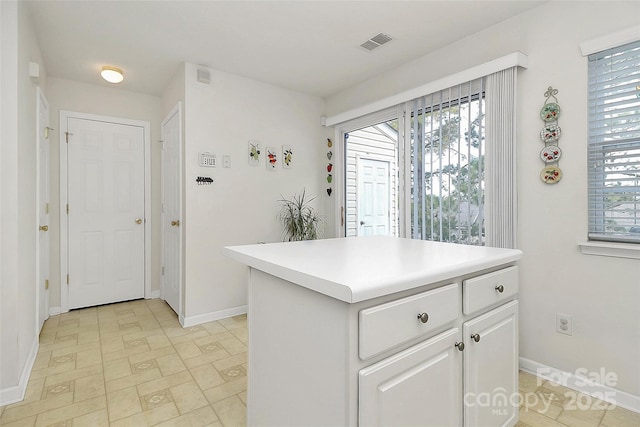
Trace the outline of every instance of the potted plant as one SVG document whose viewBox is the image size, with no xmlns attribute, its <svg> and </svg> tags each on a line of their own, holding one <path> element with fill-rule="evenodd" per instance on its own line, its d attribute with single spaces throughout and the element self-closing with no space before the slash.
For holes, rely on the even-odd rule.
<svg viewBox="0 0 640 427">
<path fill-rule="evenodd" d="M 301 195 L 295 195 L 288 199 L 283 198 L 279 200 L 281 204 L 281 209 L 279 215 L 279 219 L 284 227 L 283 234 L 285 241 L 290 241 L 313 240 L 318 238 L 319 234 L 319 226 L 321 222 L 321 218 L 310 204 L 315 198 L 306 198 L 306 193 L 304 189 Z"/>
</svg>

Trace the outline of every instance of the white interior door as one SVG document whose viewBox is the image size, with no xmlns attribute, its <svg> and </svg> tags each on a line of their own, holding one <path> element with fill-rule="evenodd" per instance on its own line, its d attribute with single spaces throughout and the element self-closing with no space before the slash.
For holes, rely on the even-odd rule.
<svg viewBox="0 0 640 427">
<path fill-rule="evenodd" d="M 162 123 L 162 139 L 163 143 L 162 158 L 162 253 L 163 260 L 162 275 L 162 297 L 180 317 L 181 313 L 181 228 L 180 224 L 181 214 L 181 108 L 179 103 Z"/>
<path fill-rule="evenodd" d="M 37 323 L 39 332 L 48 316 L 49 308 L 49 264 L 50 260 L 49 215 L 50 188 L 49 173 L 50 152 L 49 141 L 49 106 L 46 98 L 38 86 L 37 93 L 37 145 L 38 149 L 37 160 L 37 217 L 39 230 L 37 241 L 37 280 L 38 316 Z"/>
<path fill-rule="evenodd" d="M 358 158 L 358 188 L 357 188 L 358 200 L 357 206 L 358 212 L 358 235 L 362 236 L 369 235 L 389 235 L 390 219 L 390 162 L 386 161 L 363 158 Z"/>
<path fill-rule="evenodd" d="M 119 123 L 73 117 L 68 117 L 67 122 L 68 141 L 67 145 L 68 257 L 68 309 L 141 298 L 145 295 L 145 143 L 143 127 Z"/>
</svg>

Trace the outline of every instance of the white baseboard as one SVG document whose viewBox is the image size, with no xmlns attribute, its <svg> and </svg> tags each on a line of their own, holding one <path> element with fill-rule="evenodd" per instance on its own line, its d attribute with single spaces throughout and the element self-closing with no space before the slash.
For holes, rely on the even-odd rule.
<svg viewBox="0 0 640 427">
<path fill-rule="evenodd" d="M 565 372 L 560 370 L 520 356 L 519 361 L 520 369 L 524 371 L 559 384 L 582 393 L 632 411 L 640 413 L 640 397 L 614 388 L 609 386 L 597 383 L 589 378 L 581 376 L 576 373 Z"/>
<path fill-rule="evenodd" d="M 179 316 L 180 324 L 184 327 L 188 327 L 221 319 L 237 315 L 244 314 L 247 312 L 247 305 L 235 307 L 228 309 L 222 310 L 194 316 L 187 317 Z"/>
<path fill-rule="evenodd" d="M 0 389 L 0 406 L 5 406 L 14 403 L 22 401 L 24 397 L 29 379 L 39 348 L 39 338 L 36 334 L 31 349 L 23 369 L 18 385 L 10 387 L 4 389 Z"/>
<path fill-rule="evenodd" d="M 61 314 L 61 307 L 59 306 L 55 306 L 57 307 L 49 307 L 49 316 L 53 316 L 56 315 Z"/>
</svg>

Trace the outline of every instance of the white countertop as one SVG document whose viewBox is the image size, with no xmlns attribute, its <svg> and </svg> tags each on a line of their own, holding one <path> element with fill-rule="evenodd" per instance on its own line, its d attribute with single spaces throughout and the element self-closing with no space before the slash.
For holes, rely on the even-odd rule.
<svg viewBox="0 0 640 427">
<path fill-rule="evenodd" d="M 380 236 L 370 236 L 296 242 L 274 243 L 224 247 L 223 252 L 231 258 L 275 276 L 348 303 L 354 303 L 457 277 L 519 260 L 523 253 L 519 250 L 473 246 Z"/>
</svg>

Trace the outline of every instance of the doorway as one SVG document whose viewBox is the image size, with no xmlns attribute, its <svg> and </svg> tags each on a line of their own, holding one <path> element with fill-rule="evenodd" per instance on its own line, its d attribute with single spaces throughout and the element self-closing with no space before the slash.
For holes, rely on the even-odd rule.
<svg viewBox="0 0 640 427">
<path fill-rule="evenodd" d="M 355 129 L 344 134 L 345 166 L 345 213 L 344 230 L 345 236 L 382 235 L 399 236 L 398 195 L 398 146 L 398 122 L 396 118 L 368 126 Z"/>
<path fill-rule="evenodd" d="M 149 123 L 124 119 L 61 111 L 60 127 L 61 267 L 61 311 L 72 309 L 140 298 L 150 295 L 150 162 Z"/>
</svg>

